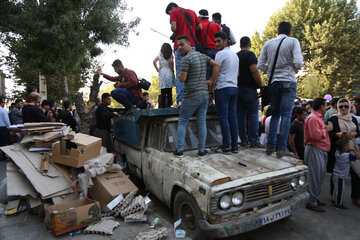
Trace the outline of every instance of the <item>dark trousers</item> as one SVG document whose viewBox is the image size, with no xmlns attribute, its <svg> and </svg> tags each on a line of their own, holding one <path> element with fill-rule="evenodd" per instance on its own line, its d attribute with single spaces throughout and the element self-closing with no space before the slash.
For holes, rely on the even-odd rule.
<svg viewBox="0 0 360 240">
<path fill-rule="evenodd" d="M 10 137 L 8 129 L 5 127 L 0 127 L 0 147 L 5 146 L 7 146 L 9 143 L 9 139 Z M 4 155 L 2 151 L 0 151 L 0 159 L 4 159 Z"/>
<path fill-rule="evenodd" d="M 165 89 L 161 89 L 160 102 L 159 106 L 160 108 L 164 108 L 171 107 L 172 103 L 172 88 L 163 88 Z"/>
<path fill-rule="evenodd" d="M 351 167 L 350 173 L 351 175 L 351 197 L 356 199 L 360 199 L 360 178 Z"/>
<path fill-rule="evenodd" d="M 113 142 L 112 138 L 111 133 L 110 131 L 96 128 L 94 132 L 94 135 L 97 137 L 102 139 L 102 146 L 106 147 L 108 153 L 110 153 L 114 152 L 113 146 Z"/>
</svg>

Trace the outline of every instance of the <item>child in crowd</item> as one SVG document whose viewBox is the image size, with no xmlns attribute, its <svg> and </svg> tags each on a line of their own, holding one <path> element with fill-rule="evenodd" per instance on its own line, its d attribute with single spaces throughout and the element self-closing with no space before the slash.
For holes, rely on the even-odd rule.
<svg viewBox="0 0 360 240">
<path fill-rule="evenodd" d="M 170 43 L 164 43 L 161 48 L 160 52 L 153 62 L 154 66 L 156 70 L 159 74 L 159 87 L 161 90 L 160 100 L 159 104 L 159 108 L 164 108 L 171 107 L 172 103 L 172 89 L 175 85 L 174 64 L 174 58 L 172 54 L 172 49 Z M 157 63 L 159 60 L 159 68 Z"/>
<path fill-rule="evenodd" d="M 344 191 L 345 183 L 345 179 L 350 179 L 350 162 L 355 160 L 360 159 L 360 153 L 350 147 L 349 139 L 343 139 L 338 140 L 336 144 L 337 146 L 337 150 L 335 154 L 336 160 L 334 168 L 332 177 L 333 183 L 335 188 L 333 192 L 333 197 L 334 207 L 345 210 L 347 209 L 343 204 L 342 200 Z M 355 155 L 350 153 L 354 151 Z"/>
</svg>

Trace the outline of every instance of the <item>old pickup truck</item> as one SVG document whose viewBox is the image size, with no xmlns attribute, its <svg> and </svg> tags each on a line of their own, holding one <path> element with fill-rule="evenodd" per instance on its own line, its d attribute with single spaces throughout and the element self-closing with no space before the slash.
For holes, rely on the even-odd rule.
<svg viewBox="0 0 360 240">
<path fill-rule="evenodd" d="M 197 130 L 195 117 L 189 121 L 186 134 L 184 157 L 180 159 L 171 153 L 176 149 L 177 136 L 178 108 L 169 109 L 140 110 L 132 115 L 119 116 L 114 121 L 115 150 L 127 164 L 129 172 L 142 180 L 147 188 L 158 198 L 172 208 L 175 219 L 182 219 L 183 226 L 188 233 L 192 232 L 194 237 L 207 235 L 219 238 L 227 237 L 252 230 L 286 217 L 290 216 L 295 210 L 304 206 L 308 197 L 307 188 L 307 168 L 300 160 L 290 157 L 278 158 L 274 156 L 267 156 L 264 149 L 240 149 L 239 153 L 227 155 L 210 153 L 203 157 L 197 156 Z M 214 112 L 209 111 L 207 118 L 207 134 L 206 147 L 209 148 L 221 145 L 221 134 L 218 120 Z"/>
</svg>

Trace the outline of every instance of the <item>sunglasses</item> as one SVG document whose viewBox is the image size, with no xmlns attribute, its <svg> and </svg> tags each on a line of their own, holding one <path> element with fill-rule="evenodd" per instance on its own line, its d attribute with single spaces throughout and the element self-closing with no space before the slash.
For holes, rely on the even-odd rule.
<svg viewBox="0 0 360 240">
<path fill-rule="evenodd" d="M 347 105 L 340 105 L 339 108 L 340 109 L 344 108 L 347 109 L 350 107 Z"/>
</svg>

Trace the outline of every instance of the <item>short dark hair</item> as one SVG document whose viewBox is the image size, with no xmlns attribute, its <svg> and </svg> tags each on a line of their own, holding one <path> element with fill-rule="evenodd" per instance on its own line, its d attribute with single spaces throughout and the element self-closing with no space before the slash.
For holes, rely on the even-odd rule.
<svg viewBox="0 0 360 240">
<path fill-rule="evenodd" d="M 122 62 L 120 61 L 122 60 L 117 59 L 113 61 L 112 66 L 113 67 L 123 66 Z"/>
<path fill-rule="evenodd" d="M 341 98 L 338 102 L 339 103 L 349 103 L 349 100 L 345 98 Z"/>
<path fill-rule="evenodd" d="M 228 38 L 227 34 L 223 31 L 218 31 L 220 32 L 216 32 L 214 35 L 215 38 L 221 38 L 223 40 L 228 40 Z"/>
<path fill-rule="evenodd" d="M 42 107 L 46 106 L 50 106 L 49 100 L 43 100 L 41 104 Z"/>
<path fill-rule="evenodd" d="M 49 100 L 48 99 L 50 108 L 54 107 L 56 102 L 55 100 Z"/>
<path fill-rule="evenodd" d="M 332 98 L 331 103 L 330 101 L 331 106 L 335 106 L 336 108 L 338 101 L 341 99 L 337 98 Z"/>
<path fill-rule="evenodd" d="M 212 18 L 217 22 L 221 23 L 221 17 L 222 17 L 220 13 L 217 12 L 217 13 L 212 14 Z"/>
<path fill-rule="evenodd" d="M 241 48 L 249 46 L 251 42 L 250 38 L 246 36 L 245 36 L 241 38 L 240 41 L 240 46 Z"/>
<path fill-rule="evenodd" d="M 288 22 L 282 21 L 284 22 L 280 22 L 278 26 L 278 33 L 281 34 L 289 35 L 290 34 L 292 29 L 292 24 L 291 26 L 290 22 Z"/>
<path fill-rule="evenodd" d="M 165 11 L 167 15 L 168 14 L 169 16 L 170 13 L 170 9 L 171 11 L 172 7 L 176 7 L 175 8 L 179 6 L 175 3 L 173 2 L 172 2 L 168 4 Z"/>
<path fill-rule="evenodd" d="M 64 110 L 68 108 L 70 105 L 71 107 L 71 102 L 67 100 L 68 101 L 64 101 L 63 104 L 63 108 Z"/>
<path fill-rule="evenodd" d="M 147 92 L 143 92 L 143 95 L 144 97 L 149 95 L 149 93 Z"/>
<path fill-rule="evenodd" d="M 30 84 L 27 88 L 27 93 L 29 94 L 36 91 L 34 90 L 38 90 L 37 89 L 35 86 L 31 85 Z"/>
<path fill-rule="evenodd" d="M 322 105 L 323 106 L 326 106 L 326 100 L 323 98 L 318 98 L 314 99 L 312 106 L 313 110 L 315 110 L 315 111 L 320 109 Z"/>
<path fill-rule="evenodd" d="M 208 19 L 209 18 L 208 15 L 208 11 L 206 9 L 202 9 L 199 11 L 199 15 L 202 15 L 203 20 L 204 19 Z"/>
<path fill-rule="evenodd" d="M 190 40 L 189 36 L 185 35 L 181 35 L 177 37 L 177 41 L 180 40 L 184 39 L 185 41 L 190 42 Z"/>
<path fill-rule="evenodd" d="M 16 99 L 15 102 L 15 104 L 17 104 L 21 102 L 23 102 L 23 100 L 21 99 Z"/>
<path fill-rule="evenodd" d="M 109 97 L 112 96 L 108 93 L 103 93 L 101 97 L 102 100 L 104 100 Z"/>
<path fill-rule="evenodd" d="M 343 152 L 346 145 L 349 144 L 349 140 L 345 138 L 343 138 L 339 139 L 336 143 L 336 145 L 339 150 L 339 151 Z"/>
<path fill-rule="evenodd" d="M 303 107 L 296 107 L 295 111 L 295 115 L 296 117 L 303 114 L 305 112 L 307 112 L 305 108 Z"/>
<path fill-rule="evenodd" d="M 2 97 L 0 97 L 0 104 L 4 103 L 5 101 L 6 100 Z"/>
</svg>

